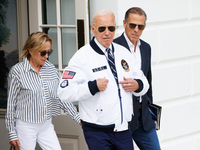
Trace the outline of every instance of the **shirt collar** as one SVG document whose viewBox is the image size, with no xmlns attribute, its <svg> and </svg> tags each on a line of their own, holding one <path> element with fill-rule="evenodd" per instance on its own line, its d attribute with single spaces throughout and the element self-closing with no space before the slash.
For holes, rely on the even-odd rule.
<svg viewBox="0 0 200 150">
<path fill-rule="evenodd" d="M 34 70 L 30 64 L 26 56 L 23 60 L 24 66 L 25 71 L 27 72 L 31 70 Z M 41 67 L 45 67 L 50 66 L 50 64 L 48 60 L 46 60 L 44 65 Z"/>
<path fill-rule="evenodd" d="M 23 60 L 24 66 L 25 71 L 27 72 L 31 70 L 32 68 L 26 56 Z"/>
<path fill-rule="evenodd" d="M 130 47 L 131 52 L 134 52 L 134 47 L 135 47 L 132 43 L 127 36 L 125 32 L 124 31 L 124 36 L 127 42 L 129 47 Z M 138 39 L 137 43 L 137 47 L 139 47 L 141 44 L 140 40 Z"/>
<path fill-rule="evenodd" d="M 97 45 L 104 53 L 104 54 L 108 54 L 107 53 L 106 49 L 108 48 L 106 48 L 99 43 L 96 39 L 96 37 L 94 40 Z M 112 47 L 111 45 L 112 45 L 111 43 L 109 47 L 110 48 L 113 53 Z"/>
</svg>

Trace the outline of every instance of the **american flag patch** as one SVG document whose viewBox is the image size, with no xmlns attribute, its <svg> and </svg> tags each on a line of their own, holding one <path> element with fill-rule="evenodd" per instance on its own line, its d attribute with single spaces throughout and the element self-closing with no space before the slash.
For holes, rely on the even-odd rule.
<svg viewBox="0 0 200 150">
<path fill-rule="evenodd" d="M 73 79 L 74 75 L 75 77 L 76 72 L 70 71 L 65 71 L 63 75 L 62 79 Z"/>
</svg>

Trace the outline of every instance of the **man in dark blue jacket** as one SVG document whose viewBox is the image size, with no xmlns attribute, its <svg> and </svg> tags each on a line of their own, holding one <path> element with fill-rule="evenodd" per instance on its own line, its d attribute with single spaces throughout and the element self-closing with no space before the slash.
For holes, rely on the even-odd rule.
<svg viewBox="0 0 200 150">
<path fill-rule="evenodd" d="M 133 54 L 133 59 L 136 59 L 139 68 L 141 68 L 144 74 L 147 78 L 150 86 L 148 91 L 145 95 L 141 97 L 137 97 L 133 96 L 134 115 L 132 120 L 129 125 L 132 132 L 132 136 L 134 140 L 138 147 L 142 150 L 160 150 L 160 146 L 158 138 L 156 131 L 155 124 L 151 116 L 151 114 L 149 110 L 149 104 L 153 103 L 152 92 L 152 86 L 151 81 L 152 83 L 151 68 L 151 48 L 149 44 L 144 41 L 140 39 L 139 39 L 146 25 L 146 23 L 147 17 L 145 12 L 140 8 L 136 7 L 133 7 L 126 11 L 125 18 L 123 21 L 123 23 L 125 30 L 125 32 L 119 37 L 114 40 L 114 42 L 119 44 L 127 48 L 131 53 L 132 56 Z"/>
</svg>

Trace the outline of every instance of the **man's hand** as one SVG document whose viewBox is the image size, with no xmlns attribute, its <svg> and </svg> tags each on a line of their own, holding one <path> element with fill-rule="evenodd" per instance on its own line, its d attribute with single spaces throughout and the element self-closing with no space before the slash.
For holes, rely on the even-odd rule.
<svg viewBox="0 0 200 150">
<path fill-rule="evenodd" d="M 97 81 L 97 86 L 100 92 L 101 91 L 105 91 L 106 87 L 107 89 L 108 78 L 107 80 L 104 76 L 104 78 L 99 78 L 95 81 Z"/>
<path fill-rule="evenodd" d="M 14 140 L 9 142 L 11 146 L 15 147 L 16 150 L 20 150 L 20 147 L 19 140 Z"/>
<path fill-rule="evenodd" d="M 135 91 L 139 89 L 139 85 L 137 81 L 131 78 L 127 78 L 123 77 L 124 79 L 124 81 L 120 81 L 119 84 L 122 84 L 122 86 L 126 92 L 130 92 Z"/>
</svg>

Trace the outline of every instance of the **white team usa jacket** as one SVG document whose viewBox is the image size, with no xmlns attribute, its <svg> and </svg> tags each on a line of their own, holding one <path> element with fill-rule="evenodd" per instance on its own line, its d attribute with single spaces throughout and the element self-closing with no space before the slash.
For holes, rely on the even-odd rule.
<svg viewBox="0 0 200 150">
<path fill-rule="evenodd" d="M 113 131 L 123 131 L 128 129 L 128 122 L 131 120 L 133 113 L 132 94 L 139 96 L 143 95 L 148 91 L 149 85 L 146 78 L 143 74 L 141 70 L 138 69 L 132 56 L 125 48 L 117 44 L 113 43 L 111 44 L 114 49 L 115 61 L 116 68 L 118 75 L 118 80 L 122 82 L 123 77 L 130 78 L 139 79 L 143 86 L 143 88 L 138 92 L 126 92 L 121 85 L 118 86 L 115 80 L 108 63 L 107 58 L 104 54 L 102 50 L 98 47 L 93 38 L 93 40 L 88 44 L 79 49 L 71 59 L 68 65 L 64 70 L 58 89 L 58 95 L 62 102 L 63 101 L 70 102 L 79 101 L 79 109 L 81 120 L 90 124 L 91 125 L 95 125 L 106 126 L 113 125 Z M 95 80 L 99 78 L 105 78 L 109 80 L 106 90 L 102 92 L 97 92 L 98 88 L 96 87 Z"/>
</svg>

